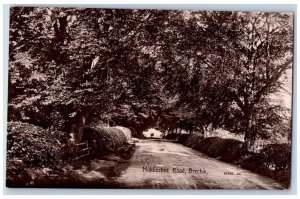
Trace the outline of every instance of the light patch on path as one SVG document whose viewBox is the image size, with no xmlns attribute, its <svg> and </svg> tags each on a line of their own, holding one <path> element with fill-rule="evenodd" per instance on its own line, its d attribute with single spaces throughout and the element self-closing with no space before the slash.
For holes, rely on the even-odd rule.
<svg viewBox="0 0 300 199">
<path fill-rule="evenodd" d="M 148 130 L 143 132 L 143 135 L 148 138 L 152 137 L 155 138 L 161 138 L 163 134 L 159 131 L 153 128 L 149 129 Z M 152 133 L 153 136 L 151 136 Z"/>
</svg>

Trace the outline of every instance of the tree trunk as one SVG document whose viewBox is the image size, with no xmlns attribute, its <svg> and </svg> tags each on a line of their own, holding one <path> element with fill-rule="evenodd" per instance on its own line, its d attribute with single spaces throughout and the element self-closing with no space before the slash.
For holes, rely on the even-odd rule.
<svg viewBox="0 0 300 199">
<path fill-rule="evenodd" d="M 90 112 L 89 108 L 85 108 L 87 109 L 78 113 L 77 114 L 73 120 L 71 127 L 70 132 L 71 137 L 73 137 L 73 140 L 70 140 L 75 143 L 77 143 L 76 144 L 81 142 L 81 140 L 86 122 Z"/>
<path fill-rule="evenodd" d="M 207 128 L 204 124 L 203 129 L 204 138 L 207 138 Z"/>
<path fill-rule="evenodd" d="M 245 152 L 252 151 L 255 141 L 256 137 L 255 126 L 255 122 L 252 117 L 252 115 L 248 112 L 246 112 L 245 115 L 245 128 L 244 143 L 242 147 L 242 151 Z"/>
</svg>

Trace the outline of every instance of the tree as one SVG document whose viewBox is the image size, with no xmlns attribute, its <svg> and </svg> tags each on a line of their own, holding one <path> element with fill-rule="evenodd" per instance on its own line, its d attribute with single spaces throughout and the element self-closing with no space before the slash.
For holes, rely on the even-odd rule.
<svg viewBox="0 0 300 199">
<path fill-rule="evenodd" d="M 250 147 L 260 132 L 265 132 L 267 123 L 280 120 L 277 113 L 281 106 L 270 103 L 270 95 L 275 94 L 280 89 L 285 71 L 291 67 L 292 51 L 292 16 L 288 13 L 255 13 L 145 10 L 49 8 L 15 8 L 11 9 L 9 101 L 9 119 L 26 121 L 47 128 L 51 127 L 68 131 L 75 124 L 86 125 L 79 122 L 84 116 L 89 123 L 109 119 L 111 123 L 130 127 L 140 133 L 149 127 L 158 126 L 163 129 L 179 127 L 189 131 L 205 128 L 211 124 L 216 127 L 224 126 L 236 132 L 245 133 L 246 148 Z M 262 119 L 261 114 L 265 110 L 269 118 Z M 264 121 L 258 124 L 257 120 Z"/>
<path fill-rule="evenodd" d="M 220 70 L 223 77 L 223 84 L 227 88 L 230 95 L 243 114 L 245 139 L 246 148 L 250 147 L 255 139 L 257 130 L 254 121 L 256 110 L 261 104 L 263 99 L 271 94 L 279 91 L 282 85 L 281 77 L 283 76 L 287 69 L 291 68 L 292 58 L 292 15 L 288 13 L 209 13 L 203 17 L 208 18 L 206 30 L 211 34 L 210 39 L 216 40 L 220 43 L 219 50 L 213 51 L 214 56 L 218 58 L 216 61 L 212 59 L 208 60 L 212 63 L 221 64 Z M 230 21 L 226 20 L 229 15 Z M 224 28 L 224 26 L 229 27 L 231 29 Z M 219 58 L 223 60 L 218 63 Z"/>
</svg>

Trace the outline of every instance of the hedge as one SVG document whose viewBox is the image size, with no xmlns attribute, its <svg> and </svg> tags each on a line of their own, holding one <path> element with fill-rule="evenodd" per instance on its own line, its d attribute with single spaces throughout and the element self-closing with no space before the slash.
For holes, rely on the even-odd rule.
<svg viewBox="0 0 300 199">
<path fill-rule="evenodd" d="M 191 148 L 193 148 L 197 147 L 204 138 L 203 135 L 199 134 L 192 134 L 189 136 L 188 137 L 185 143 L 183 144 Z"/>
<path fill-rule="evenodd" d="M 204 153 L 210 156 L 210 157 L 219 158 L 224 161 L 231 162 L 233 162 L 239 159 L 241 154 L 240 150 L 242 146 L 242 142 L 237 140 L 231 139 L 225 139 L 217 137 L 211 137 L 209 138 L 203 139 L 202 141 L 193 147 L 194 149 Z"/>
<path fill-rule="evenodd" d="M 133 153 L 135 146 L 134 144 L 129 144 L 125 135 L 122 130 L 119 129 L 114 127 L 92 126 L 88 127 L 85 127 L 83 134 L 82 140 L 83 142 L 88 141 L 89 145 L 92 149 L 92 153 L 96 155 L 106 155 L 111 153 L 120 155 L 126 159 L 130 158 Z"/>
<path fill-rule="evenodd" d="M 180 135 L 181 134 L 171 133 L 169 135 L 168 133 L 165 137 L 166 139 L 171 140 L 177 140 Z"/>
<path fill-rule="evenodd" d="M 167 138 L 172 139 L 177 138 L 178 142 L 214 158 L 217 158 L 223 161 L 238 164 L 242 167 L 249 170 L 274 179 L 280 182 L 287 188 L 289 187 L 290 183 L 291 155 L 291 144 L 272 144 L 268 145 L 262 149 L 260 153 L 256 153 L 250 152 L 246 153 L 242 153 L 241 150 L 243 142 L 233 139 L 226 139 L 218 137 L 213 137 L 205 138 L 200 134 L 183 135 L 173 134 L 168 134 Z"/>
<path fill-rule="evenodd" d="M 127 142 L 132 142 L 132 135 L 131 130 L 125 127 L 119 126 L 115 126 L 115 128 L 120 129 L 122 131 L 125 136 L 127 140 Z"/>
<path fill-rule="evenodd" d="M 180 134 L 177 140 L 177 142 L 181 144 L 185 144 L 186 143 L 188 138 L 190 135 L 188 134 Z"/>
</svg>

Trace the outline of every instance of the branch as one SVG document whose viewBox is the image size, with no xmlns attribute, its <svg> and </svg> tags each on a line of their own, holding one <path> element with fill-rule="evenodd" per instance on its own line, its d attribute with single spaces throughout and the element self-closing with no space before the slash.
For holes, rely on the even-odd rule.
<svg viewBox="0 0 300 199">
<path fill-rule="evenodd" d="M 272 84 L 278 80 L 286 69 L 287 69 L 292 62 L 292 58 L 291 60 L 288 60 L 287 62 L 280 66 L 281 69 L 276 73 L 278 74 L 273 75 L 265 85 L 266 86 L 264 86 L 255 94 L 253 104 L 258 103 L 262 95 L 266 92 L 266 90 L 272 86 Z"/>
<path fill-rule="evenodd" d="M 239 107 L 243 110 L 244 108 L 244 104 L 243 103 L 234 91 L 233 90 L 232 94 L 235 101 Z"/>
<path fill-rule="evenodd" d="M 9 56 L 11 56 L 14 52 L 19 50 L 24 47 L 25 47 L 25 45 L 33 41 L 31 40 L 28 41 L 21 45 L 11 50 L 11 53 L 10 51 Z"/>
</svg>

